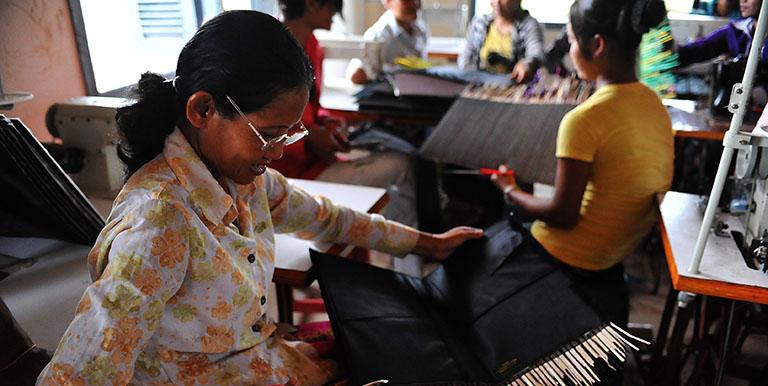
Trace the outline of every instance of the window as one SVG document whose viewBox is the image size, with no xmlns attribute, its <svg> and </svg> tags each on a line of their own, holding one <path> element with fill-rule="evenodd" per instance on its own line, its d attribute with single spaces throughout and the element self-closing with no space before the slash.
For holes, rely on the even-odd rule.
<svg viewBox="0 0 768 386">
<path fill-rule="evenodd" d="M 148 71 L 171 76 L 175 70 L 177 58 L 184 44 L 190 39 L 201 24 L 224 10 L 237 9 L 254 9 L 275 15 L 278 9 L 274 0 L 69 0 L 87 89 L 89 95 L 122 95 L 125 88 L 138 80 L 141 74 Z"/>
<path fill-rule="evenodd" d="M 143 72 L 150 71 L 162 74 L 171 74 L 175 69 L 176 60 L 183 45 L 194 33 L 199 24 L 200 17 L 194 2 L 187 0 L 126 0 L 114 1 L 92 0 L 74 0 L 76 7 L 72 6 L 75 28 L 89 94 L 102 94 L 135 83 Z M 81 12 L 81 23 L 77 22 L 77 10 Z"/>
</svg>

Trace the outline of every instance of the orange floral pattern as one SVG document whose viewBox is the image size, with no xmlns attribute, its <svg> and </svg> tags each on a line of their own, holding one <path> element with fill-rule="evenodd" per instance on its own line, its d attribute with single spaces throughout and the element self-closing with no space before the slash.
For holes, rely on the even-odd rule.
<svg viewBox="0 0 768 386">
<path fill-rule="evenodd" d="M 160 266 L 167 268 L 174 268 L 175 265 L 184 259 L 184 251 L 187 247 L 181 243 L 181 234 L 171 229 L 166 229 L 164 233 L 153 238 L 151 251 L 152 255 L 159 257 Z"/>
<path fill-rule="evenodd" d="M 299 350 L 274 336 L 276 325 L 266 316 L 264 307 L 274 267 L 274 233 L 301 233 L 301 237 L 327 242 L 343 242 L 401 255 L 411 251 L 418 235 L 415 230 L 386 221 L 383 217 L 359 213 L 340 207 L 321 197 L 313 197 L 289 184 L 283 176 L 270 169 L 248 186 L 237 185 L 229 180 L 215 180 L 177 129 L 167 138 L 164 152 L 133 175 L 118 196 L 109 220 L 88 257 L 94 283 L 89 286 L 79 304 L 75 316 L 51 361 L 38 378 L 41 385 L 162 385 L 179 384 L 190 385 L 289 384 L 313 385 L 326 383 L 329 373 Z"/>
</svg>

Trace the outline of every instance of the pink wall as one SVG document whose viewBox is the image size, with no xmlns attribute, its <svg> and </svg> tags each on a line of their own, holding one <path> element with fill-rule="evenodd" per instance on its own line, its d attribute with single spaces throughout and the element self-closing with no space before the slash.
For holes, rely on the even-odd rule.
<svg viewBox="0 0 768 386">
<path fill-rule="evenodd" d="M 2 78 L 4 90 L 8 92 L 24 91 L 34 93 L 34 99 L 15 105 L 11 111 L 0 110 L 0 114 L 15 117 L 20 117 L 41 141 L 51 141 L 45 123 L 45 112 L 51 104 L 65 100 L 71 97 L 85 95 L 85 88 L 67 0 L 0 0 L 0 61 L 0 74 Z"/>
</svg>

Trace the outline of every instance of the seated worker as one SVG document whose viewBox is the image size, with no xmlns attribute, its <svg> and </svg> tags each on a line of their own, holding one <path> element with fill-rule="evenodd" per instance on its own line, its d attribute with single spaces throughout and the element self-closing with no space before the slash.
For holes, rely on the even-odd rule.
<svg viewBox="0 0 768 386">
<path fill-rule="evenodd" d="M 384 217 L 412 226 L 417 227 L 415 188 L 415 179 L 411 157 L 394 151 L 372 152 L 369 157 L 357 161 L 341 162 L 336 161 L 335 153 L 348 151 L 349 147 L 345 135 L 333 127 L 338 124 L 328 119 L 319 102 L 322 85 L 322 74 L 324 53 L 313 33 L 314 29 L 330 29 L 333 16 L 342 9 L 342 0 L 279 0 L 279 5 L 284 17 L 284 24 L 293 35 L 302 45 L 312 64 L 315 79 L 307 106 L 302 118 L 310 132 L 306 141 L 288 149 L 281 160 L 273 163 L 272 167 L 288 177 L 316 179 L 323 181 L 380 187 L 388 190 L 390 200 L 383 213 Z"/>
<path fill-rule="evenodd" d="M 597 90 L 593 95 L 566 115 L 559 126 L 556 150 L 557 166 L 553 198 L 539 198 L 520 190 L 513 177 L 493 176 L 494 180 L 503 191 L 507 199 L 535 218 L 530 235 L 518 253 L 530 253 L 559 262 L 573 277 L 575 286 L 589 298 L 603 316 L 620 325 L 626 325 L 628 314 L 628 291 L 623 275 L 623 257 L 632 252 L 656 221 L 655 194 L 669 190 L 673 171 L 673 133 L 669 116 L 656 93 L 638 81 L 635 71 L 637 49 L 643 34 L 663 21 L 666 11 L 663 0 L 576 0 L 570 8 L 568 35 L 570 43 L 570 58 L 580 79 L 596 81 Z"/>
<path fill-rule="evenodd" d="M 677 48 L 678 59 L 681 67 L 715 58 L 721 55 L 726 55 L 731 58 L 748 55 L 755 31 L 757 18 L 762 4 L 762 0 L 740 0 L 740 8 L 742 19 L 733 21 L 700 39 Z M 764 62 L 768 59 L 768 39 L 763 43 L 760 60 Z"/>
<path fill-rule="evenodd" d="M 365 40 L 375 40 L 381 42 L 379 57 L 367 57 L 360 60 L 354 60 L 350 63 L 350 67 L 355 68 L 350 77 L 352 83 L 363 84 L 376 79 L 382 71 L 386 71 L 395 66 L 393 61 L 399 57 L 415 57 L 427 59 L 427 43 L 429 36 L 429 29 L 419 18 L 419 11 L 421 7 L 421 0 L 382 0 L 382 4 L 386 10 L 372 26 L 366 30 L 363 36 Z"/>
<path fill-rule="evenodd" d="M 458 58 L 458 66 L 465 70 L 480 70 L 498 73 L 509 73 L 511 78 L 517 82 L 524 82 L 530 80 L 545 59 L 542 28 L 536 20 L 527 11 L 522 9 L 520 4 L 521 0 L 491 0 L 493 13 L 474 17 L 470 25 L 464 47 Z"/>
<path fill-rule="evenodd" d="M 139 81 L 134 104 L 118 109 L 119 153 L 130 176 L 115 202 L 110 217 L 87 258 L 94 282 L 85 290 L 76 312 L 51 361 L 38 378 L 38 385 L 306 385 L 324 385 L 337 376 L 334 365 L 305 344 L 285 341 L 276 331 L 277 327 L 266 314 L 266 304 L 275 265 L 275 233 L 294 233 L 300 237 L 333 243 L 339 242 L 379 249 L 398 255 L 414 252 L 439 261 L 467 239 L 481 236 L 481 230 L 458 227 L 440 235 L 427 234 L 377 216 L 353 211 L 295 188 L 278 172 L 268 167 L 272 160 L 280 159 L 284 148 L 300 142 L 306 132 L 300 120 L 314 80 L 311 66 L 301 47 L 283 25 L 273 17 L 256 11 L 231 11 L 220 14 L 202 25 L 180 53 L 173 83 L 152 72 L 144 74 Z"/>
</svg>

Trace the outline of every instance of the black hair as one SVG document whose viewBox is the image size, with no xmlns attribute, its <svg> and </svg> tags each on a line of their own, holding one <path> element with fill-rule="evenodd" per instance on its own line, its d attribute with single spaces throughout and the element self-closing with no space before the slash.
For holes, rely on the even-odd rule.
<svg viewBox="0 0 768 386">
<path fill-rule="evenodd" d="M 284 16 L 285 20 L 293 20 L 302 17 L 306 11 L 306 0 L 278 0 L 279 6 L 283 16 Z M 340 13 L 343 7 L 343 0 L 314 0 L 322 6 L 328 3 L 332 3 L 336 11 Z"/>
<path fill-rule="evenodd" d="M 133 91 L 135 103 L 118 109 L 116 118 L 120 139 L 118 155 L 126 167 L 126 178 L 162 152 L 166 138 L 176 126 L 185 122 L 185 107 L 190 96 L 197 91 L 207 91 L 213 96 L 217 111 L 225 117 L 234 117 L 236 113 L 226 99 L 227 95 L 232 97 L 243 111 L 247 113 L 261 110 L 282 93 L 303 88 L 308 89 L 313 85 L 313 74 L 311 65 L 302 48 L 287 29 L 275 17 L 255 11 L 229 11 L 220 14 L 202 25 L 181 51 L 178 59 L 176 71 L 177 78 L 172 81 L 153 73 L 144 73 Z"/>
<path fill-rule="evenodd" d="M 619 58 L 628 61 L 634 62 L 636 54 L 642 35 L 660 24 L 666 16 L 666 10 L 663 0 L 575 0 L 570 9 L 570 25 L 577 40 L 582 49 L 582 54 L 588 59 L 592 58 L 589 42 L 597 34 L 601 35 L 608 41 L 614 43 L 612 49 Z"/>
</svg>

